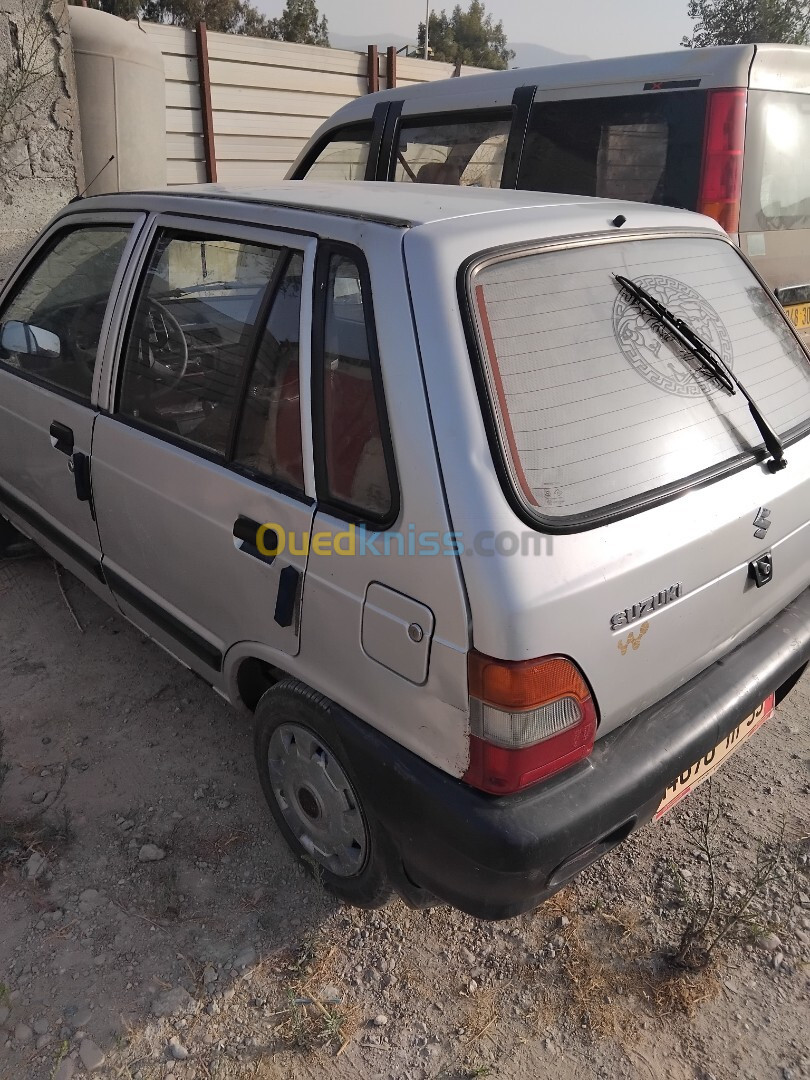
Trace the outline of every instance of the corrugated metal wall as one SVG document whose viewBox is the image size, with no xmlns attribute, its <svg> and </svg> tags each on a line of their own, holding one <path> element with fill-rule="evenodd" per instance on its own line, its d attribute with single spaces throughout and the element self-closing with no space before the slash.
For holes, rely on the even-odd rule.
<svg viewBox="0 0 810 1080">
<path fill-rule="evenodd" d="M 228 183 L 269 182 L 283 177 L 312 133 L 343 104 L 368 92 L 369 79 L 367 54 L 209 32 L 207 46 L 214 148 L 218 181 Z M 170 185 L 205 182 L 206 176 L 198 49 L 195 31 L 142 22 L 142 26 L 163 52 L 166 80 L 167 179 Z M 449 64 L 396 57 L 396 84 L 404 86 L 450 77 L 455 69 Z M 381 52 L 378 59 L 379 89 L 387 87 L 386 54 Z M 474 73 L 479 69 L 462 67 L 462 75 Z"/>
</svg>

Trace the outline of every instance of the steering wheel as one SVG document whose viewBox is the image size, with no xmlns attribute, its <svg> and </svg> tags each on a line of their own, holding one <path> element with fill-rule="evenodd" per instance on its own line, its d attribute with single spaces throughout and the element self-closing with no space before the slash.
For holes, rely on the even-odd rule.
<svg viewBox="0 0 810 1080">
<path fill-rule="evenodd" d="M 163 384 L 162 389 L 153 391 L 152 397 L 163 396 L 177 386 L 186 373 L 189 359 L 188 343 L 179 322 L 163 303 L 147 297 L 144 308 L 139 314 L 133 330 L 138 355 L 144 368 L 148 370 L 152 379 Z"/>
</svg>

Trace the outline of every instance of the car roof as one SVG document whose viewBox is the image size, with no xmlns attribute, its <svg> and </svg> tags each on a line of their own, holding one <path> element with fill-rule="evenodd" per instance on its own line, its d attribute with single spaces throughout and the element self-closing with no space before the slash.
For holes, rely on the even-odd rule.
<svg viewBox="0 0 810 1080">
<path fill-rule="evenodd" d="M 598 215 L 606 223 L 620 213 L 628 214 L 628 208 L 644 213 L 645 225 L 706 225 L 714 223 L 683 210 L 574 195 L 526 191 L 441 185 L 332 181 L 279 181 L 269 186 L 250 187 L 215 184 L 173 187 L 159 190 L 102 195 L 82 200 L 82 208 L 87 210 L 121 208 L 171 212 L 174 202 L 187 201 L 227 204 L 238 203 L 297 210 L 409 228 L 461 218 L 470 218 L 497 213 L 536 211 L 533 221 L 558 221 L 563 208 L 570 208 L 569 216 L 582 216 L 571 211 L 584 211 L 586 216 Z M 220 214 L 222 210 L 211 205 L 212 214 Z M 672 214 L 682 219 L 674 222 Z"/>
<path fill-rule="evenodd" d="M 430 101 L 431 112 L 436 109 L 441 98 L 446 95 L 442 110 L 463 109 L 465 97 L 476 98 L 482 92 L 489 96 L 489 107 L 510 104 L 513 91 L 521 86 L 532 86 L 553 96 L 554 92 L 568 89 L 602 97 L 609 87 L 619 93 L 636 93 L 656 90 L 739 86 L 807 92 L 810 87 L 810 47 L 776 44 L 742 44 L 670 51 L 593 60 L 574 61 L 532 68 L 516 68 L 393 88 L 356 99 L 342 107 L 318 129 L 309 145 L 326 131 L 341 124 L 368 117 L 378 102 L 397 100 L 408 102 Z"/>
</svg>

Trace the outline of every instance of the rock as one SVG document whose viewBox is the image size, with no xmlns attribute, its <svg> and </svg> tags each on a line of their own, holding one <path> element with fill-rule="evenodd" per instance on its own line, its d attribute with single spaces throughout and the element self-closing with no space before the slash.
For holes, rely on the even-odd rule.
<svg viewBox="0 0 810 1080">
<path fill-rule="evenodd" d="M 39 852 L 33 852 L 25 864 L 24 868 L 26 876 L 29 880 L 36 879 L 43 871 L 46 867 L 47 861 Z"/>
<path fill-rule="evenodd" d="M 105 1059 L 105 1055 L 91 1038 L 83 1038 L 80 1044 L 79 1051 L 79 1055 L 85 1068 L 89 1073 L 98 1070 L 104 1065 Z"/>
<path fill-rule="evenodd" d="M 180 1061 L 188 1059 L 189 1053 L 185 1046 L 183 1046 L 177 1036 L 173 1036 L 170 1040 L 169 1045 L 169 1052 L 174 1059 Z"/>
<path fill-rule="evenodd" d="M 157 1017 L 187 1015 L 193 1011 L 195 1003 L 191 995 L 181 986 L 177 986 L 166 991 L 153 1000 L 151 1008 L 152 1014 Z"/>
<path fill-rule="evenodd" d="M 561 929 L 570 925 L 570 920 L 566 915 L 561 915 L 558 921 L 558 925 Z"/>
<path fill-rule="evenodd" d="M 381 1013 L 374 1017 L 373 1023 L 375 1027 L 385 1027 L 388 1023 L 388 1018 L 385 1014 Z"/>
<path fill-rule="evenodd" d="M 762 950 L 770 953 L 774 953 L 782 947 L 781 941 L 775 933 L 771 932 L 759 936 L 756 943 Z"/>
<path fill-rule="evenodd" d="M 149 862 L 162 860 L 166 854 L 164 850 L 153 844 L 147 843 L 140 848 L 138 856 L 140 862 Z"/>
<path fill-rule="evenodd" d="M 251 945 L 242 949 L 235 958 L 232 966 L 237 970 L 242 970 L 255 964 L 257 960 L 256 950 Z"/>
<path fill-rule="evenodd" d="M 69 1057 L 65 1057 L 58 1065 L 53 1074 L 52 1080 L 72 1080 L 75 1070 L 75 1064 L 73 1059 Z"/>
<path fill-rule="evenodd" d="M 21 1045 L 26 1045 L 31 1042 L 33 1035 L 32 1028 L 23 1023 L 18 1023 L 14 1030 L 14 1039 Z"/>
<path fill-rule="evenodd" d="M 89 910 L 94 909 L 100 902 L 101 896 L 97 889 L 89 888 L 84 890 L 79 896 L 79 903 L 82 908 Z"/>
<path fill-rule="evenodd" d="M 478 989 L 478 982 L 473 979 L 468 982 L 468 992 L 471 994 L 475 994 Z"/>
<path fill-rule="evenodd" d="M 339 989 L 332 985 L 327 985 L 322 987 L 319 993 L 319 998 L 322 1003 L 327 1004 L 336 1004 L 341 1001 L 341 997 Z"/>
<path fill-rule="evenodd" d="M 778 969 L 781 967 L 784 960 L 784 953 L 781 951 L 776 951 L 772 957 L 771 963 L 774 969 Z"/>
<path fill-rule="evenodd" d="M 41 1017 L 35 1020 L 32 1026 L 35 1033 L 39 1035 L 45 1034 L 49 1028 L 49 1023 L 47 1018 Z"/>
<path fill-rule="evenodd" d="M 217 981 L 218 975 L 216 971 L 212 966 L 209 965 L 205 967 L 203 974 L 203 983 L 207 986 Z"/>
<path fill-rule="evenodd" d="M 90 1022 L 92 1015 L 91 1010 L 87 1007 L 70 1007 L 65 1010 L 65 1018 L 74 1031 L 84 1028 Z"/>
<path fill-rule="evenodd" d="M 2 1027 L 7 1021 L 10 1015 L 10 1011 L 9 1007 L 4 1005 L 0 1005 L 0 1027 Z"/>
<path fill-rule="evenodd" d="M 44 802 L 47 797 L 47 792 L 43 790 L 38 790 L 32 794 L 31 801 L 36 804 L 40 804 Z"/>
<path fill-rule="evenodd" d="M 36 1048 L 39 1052 L 46 1047 L 52 1040 L 53 1036 L 48 1033 L 40 1035 L 36 1042 Z"/>
</svg>

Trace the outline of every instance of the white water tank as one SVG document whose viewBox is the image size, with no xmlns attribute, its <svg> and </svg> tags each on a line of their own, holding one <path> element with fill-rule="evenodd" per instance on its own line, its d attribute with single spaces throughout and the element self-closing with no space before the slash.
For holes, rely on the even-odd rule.
<svg viewBox="0 0 810 1080">
<path fill-rule="evenodd" d="M 161 187 L 166 185 L 165 81 L 163 58 L 160 49 L 136 24 L 95 9 L 70 5 L 68 9 L 75 65 L 84 171 L 88 195 L 136 189 Z M 112 154 L 115 160 L 104 167 Z"/>
</svg>

